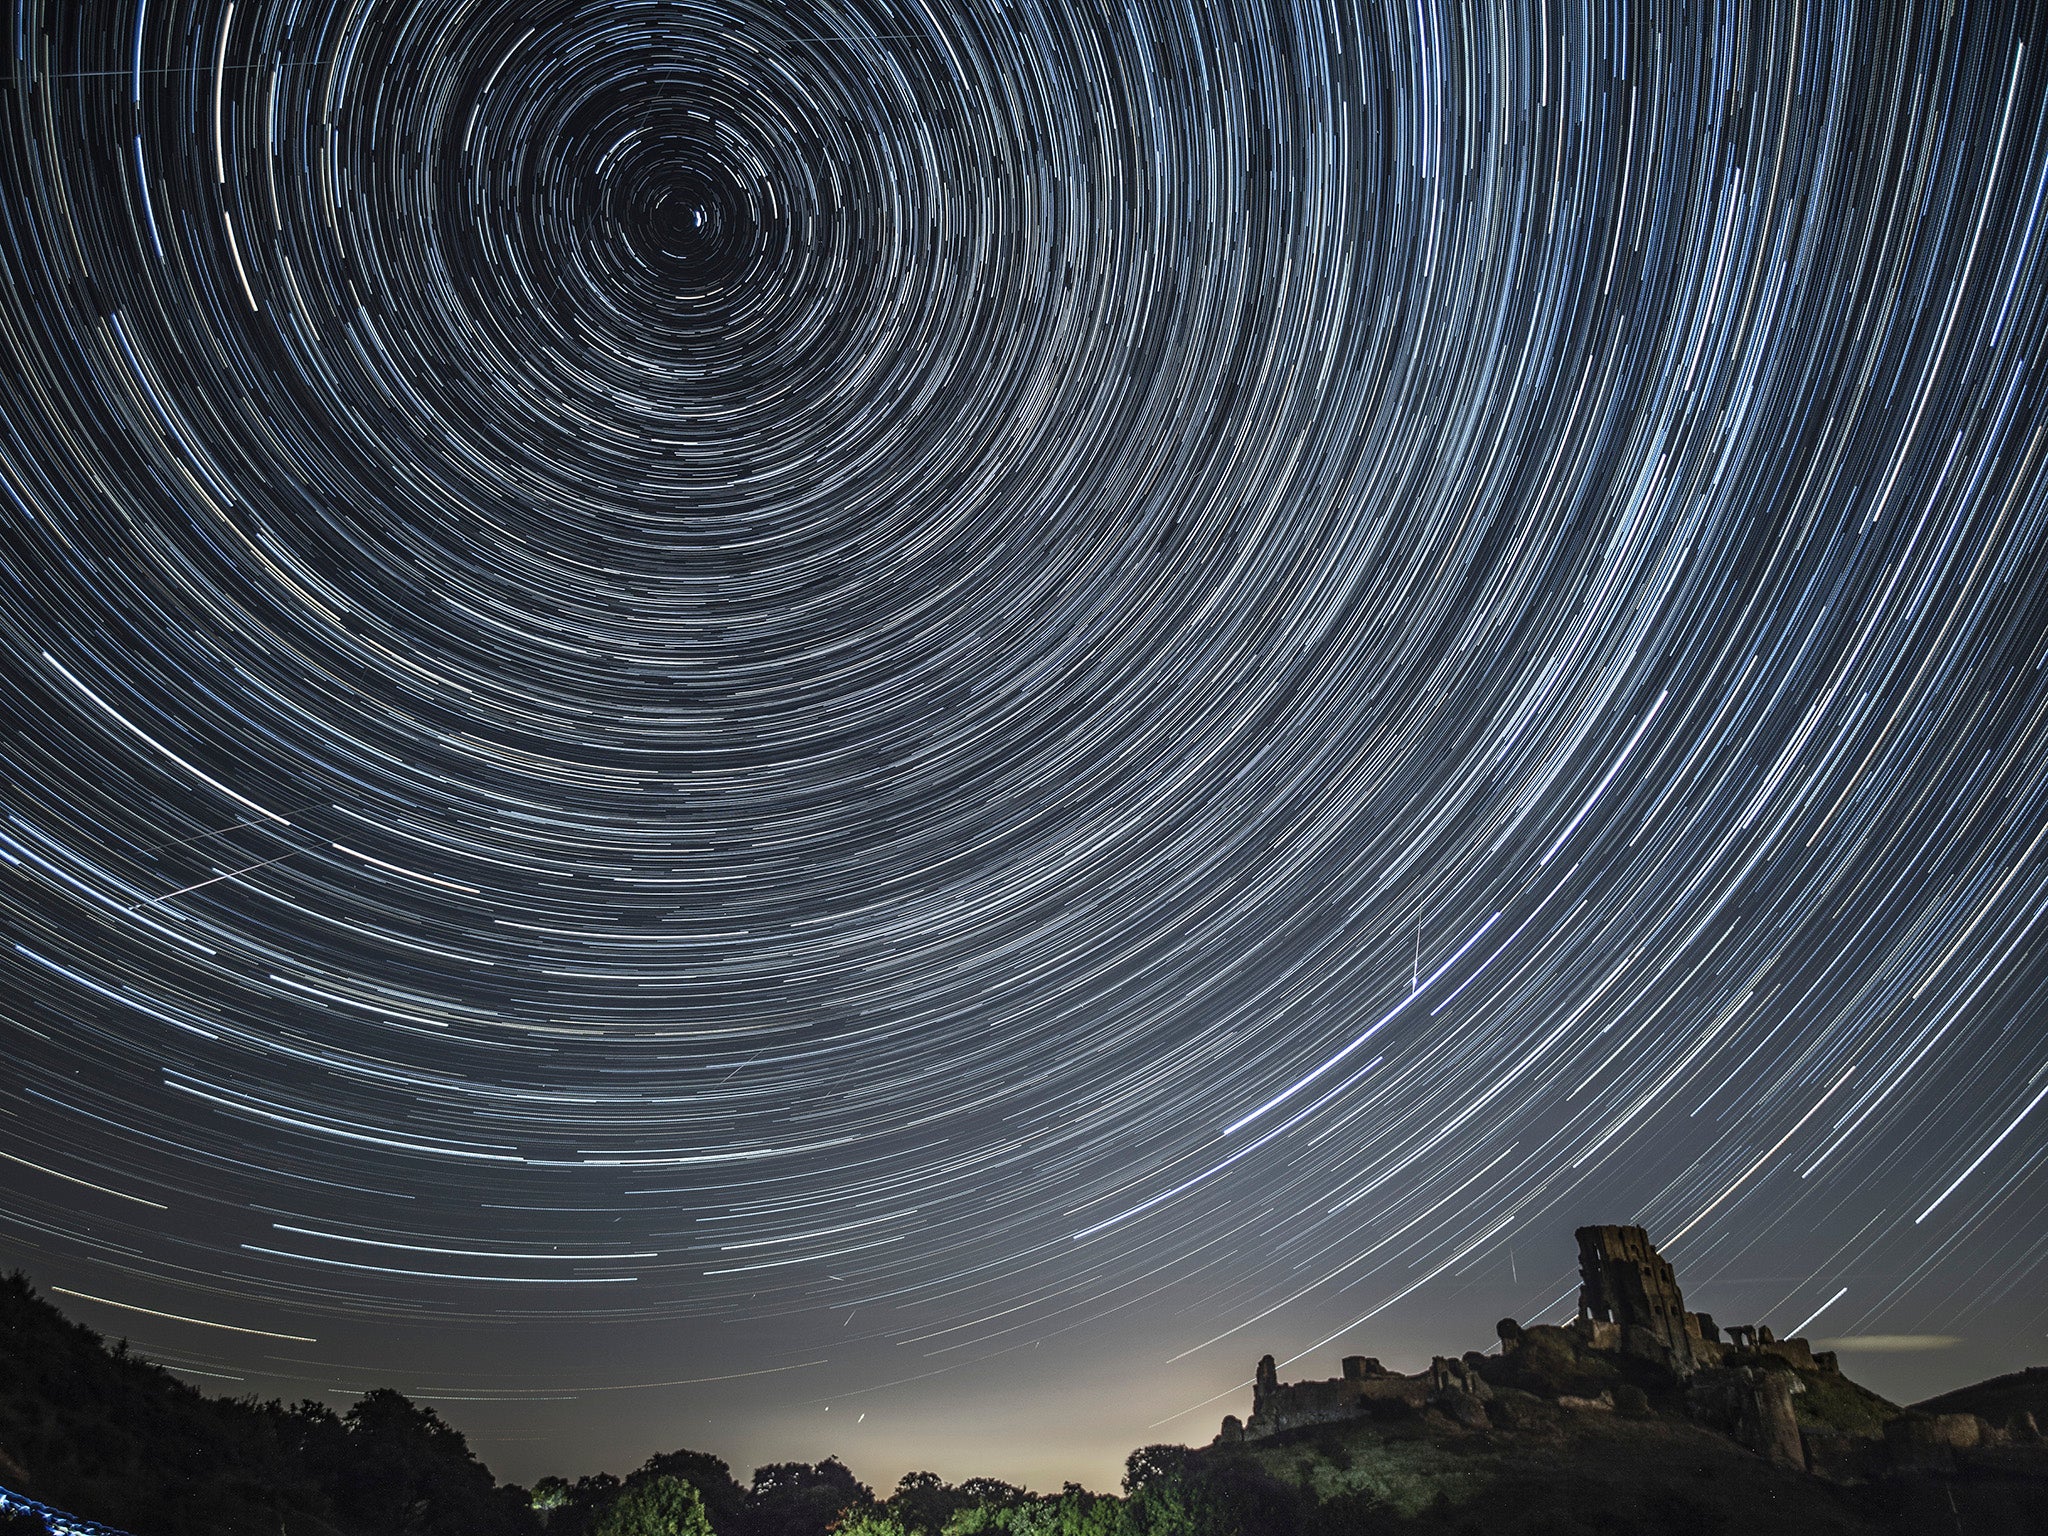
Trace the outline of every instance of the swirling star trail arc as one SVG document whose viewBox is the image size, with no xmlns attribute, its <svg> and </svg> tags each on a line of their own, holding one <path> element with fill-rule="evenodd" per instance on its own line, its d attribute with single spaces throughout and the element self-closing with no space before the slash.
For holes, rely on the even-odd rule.
<svg viewBox="0 0 2048 1536">
<path fill-rule="evenodd" d="M 9 1253 L 100 1325 L 209 1384 L 338 1395 L 383 1382 L 450 1405 L 499 1467 L 528 1476 L 702 1443 L 743 1464 L 837 1450 L 877 1476 L 909 1465 L 1108 1482 L 1118 1454 L 1242 1381 L 1244 1356 L 1422 1352 L 1567 1303 L 1570 1225 L 1642 1220 L 1723 1314 L 1970 1341 L 1987 1373 L 2041 1337 L 2048 706 L 2043 395 L 2048 44 L 2028 7 L 1123 5 L 617 0 L 16 0 L 0 158 L 6 668 L 4 1225 Z"/>
</svg>

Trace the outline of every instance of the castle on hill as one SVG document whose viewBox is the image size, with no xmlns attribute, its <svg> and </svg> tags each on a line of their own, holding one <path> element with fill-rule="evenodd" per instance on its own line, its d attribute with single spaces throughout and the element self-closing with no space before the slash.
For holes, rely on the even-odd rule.
<svg viewBox="0 0 2048 1536">
<path fill-rule="evenodd" d="M 1581 1283 L 1577 1319 L 1562 1327 L 1499 1322 L 1499 1352 L 1435 1358 L 1427 1370 L 1409 1375 L 1388 1370 L 1376 1358 L 1348 1356 L 1335 1380 L 1281 1383 L 1272 1355 L 1259 1360 L 1250 1418 L 1225 1418 L 1220 1442 L 1258 1441 L 1290 1429 L 1359 1419 L 1421 1416 L 1444 1431 L 1512 1429 L 1534 1400 L 1551 1412 L 1650 1414 L 1653 1399 L 1784 1467 L 1851 1480 L 1870 1474 L 1876 1457 L 1896 1465 L 1992 1446 L 2038 1446 L 2041 1434 L 2032 1419 L 1996 1427 L 1970 1414 L 1908 1415 L 1843 1378 L 1833 1352 L 1814 1352 L 1804 1338 L 1779 1339 L 1764 1325 L 1721 1328 L 1709 1314 L 1688 1310 L 1672 1267 L 1637 1226 L 1594 1226 L 1577 1229 Z M 1872 1409 L 1872 1423 L 1840 1433 L 1823 1423 L 1802 1423 L 1793 1399 L 1810 1391 L 1828 1404 Z"/>
</svg>

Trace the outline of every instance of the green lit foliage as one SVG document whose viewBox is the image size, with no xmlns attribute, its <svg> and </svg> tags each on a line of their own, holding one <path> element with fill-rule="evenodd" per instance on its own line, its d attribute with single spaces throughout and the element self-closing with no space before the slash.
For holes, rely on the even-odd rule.
<svg viewBox="0 0 2048 1536">
<path fill-rule="evenodd" d="M 618 1477 L 608 1472 L 579 1477 L 573 1484 L 560 1477 L 543 1478 L 534 1488 L 534 1508 L 541 1512 L 547 1536 L 592 1536 L 599 1520 L 617 1498 L 623 1485 Z"/>
<path fill-rule="evenodd" d="M 1121 1524 L 1133 1536 L 1207 1536 L 1213 1530 L 1220 1534 L 1227 1528 L 1215 1519 L 1195 1473 L 1192 1453 L 1185 1446 L 1157 1444 L 1140 1448 L 1127 1456 L 1123 1487 L 1126 1495 Z"/>
<path fill-rule="evenodd" d="M 851 1515 L 848 1519 L 832 1527 L 833 1536 L 914 1536 L 902 1524 L 889 1515 L 869 1510 Z"/>
<path fill-rule="evenodd" d="M 1307 1515 L 1300 1492 L 1243 1458 L 1198 1454 L 1183 1446 L 1152 1445 L 1134 1452 L 1127 1458 L 1121 1524 L 1122 1536 L 1295 1536 Z"/>
<path fill-rule="evenodd" d="M 945 1529 L 945 1536 L 1065 1536 L 1127 1536 L 1122 1501 L 1093 1494 L 1071 1483 L 1059 1495 L 1008 1502 L 992 1502 L 973 1505 L 957 1514 Z"/>
<path fill-rule="evenodd" d="M 746 1521 L 747 1493 L 731 1476 L 730 1467 L 723 1459 L 708 1453 L 683 1448 L 653 1455 L 625 1480 L 628 1487 L 652 1477 L 673 1477 L 691 1486 L 699 1497 L 716 1536 L 740 1536 Z"/>
<path fill-rule="evenodd" d="M 713 1536 L 713 1528 L 695 1487 L 680 1478 L 659 1473 L 627 1484 L 596 1525 L 595 1536 Z"/>
<path fill-rule="evenodd" d="M 976 1510 L 984 1522 L 996 1520 L 1003 1512 L 1027 1507 L 1035 1502 L 1029 1491 L 998 1479 L 983 1477 L 970 1478 L 957 1486 L 947 1484 L 930 1472 L 906 1473 L 884 1508 L 889 1515 L 899 1521 L 909 1536 L 937 1536 L 954 1528 L 953 1522 Z M 1007 1529 L 1006 1525 L 985 1523 L 980 1529 Z"/>
</svg>

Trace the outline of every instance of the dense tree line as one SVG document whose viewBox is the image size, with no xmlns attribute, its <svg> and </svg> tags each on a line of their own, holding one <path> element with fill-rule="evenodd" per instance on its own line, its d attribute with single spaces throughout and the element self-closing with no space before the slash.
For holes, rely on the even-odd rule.
<svg viewBox="0 0 2048 1536">
<path fill-rule="evenodd" d="M 1237 1459 L 1203 1457 L 1180 1446 L 1152 1446 L 1129 1457 L 1122 1497 L 1098 1495 L 1070 1483 L 1057 1494 L 1039 1495 L 993 1478 L 971 1478 L 955 1486 L 928 1471 L 907 1473 L 887 1497 L 879 1498 L 836 1458 L 818 1464 L 780 1463 L 756 1469 L 750 1486 L 742 1489 L 721 1460 L 684 1450 L 655 1457 L 624 1480 L 604 1474 L 577 1480 L 546 1478 L 533 1490 L 548 1536 L 1284 1536 L 1315 1528 L 1315 1518 L 1292 1487 L 1268 1479 Z"/>
</svg>

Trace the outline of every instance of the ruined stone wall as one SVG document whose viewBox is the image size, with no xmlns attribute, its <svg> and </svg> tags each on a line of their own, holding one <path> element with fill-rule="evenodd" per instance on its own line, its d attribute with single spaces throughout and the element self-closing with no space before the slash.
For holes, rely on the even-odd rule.
<svg viewBox="0 0 2048 1536">
<path fill-rule="evenodd" d="M 1253 1414 L 1241 1426 L 1242 1439 L 1255 1439 L 1290 1428 L 1356 1418 L 1370 1411 L 1373 1405 L 1398 1401 L 1419 1407 L 1427 1400 L 1431 1389 L 1428 1376 L 1404 1376 L 1387 1370 L 1376 1361 L 1361 1357 L 1347 1357 L 1342 1378 L 1280 1384 L 1270 1355 L 1261 1360 L 1255 1377 Z"/>
<path fill-rule="evenodd" d="M 1634 1226 L 1603 1226 L 1576 1229 L 1581 1271 L 1580 1314 L 1593 1322 L 1618 1324 L 1624 1350 L 1654 1358 L 1656 1352 L 1630 1340 L 1631 1330 L 1638 1330 L 1672 1356 L 1672 1363 L 1682 1369 L 1692 1364 L 1692 1344 L 1701 1339 L 1700 1323 L 1686 1309 L 1672 1266 L 1656 1251 L 1643 1228 Z"/>
</svg>

